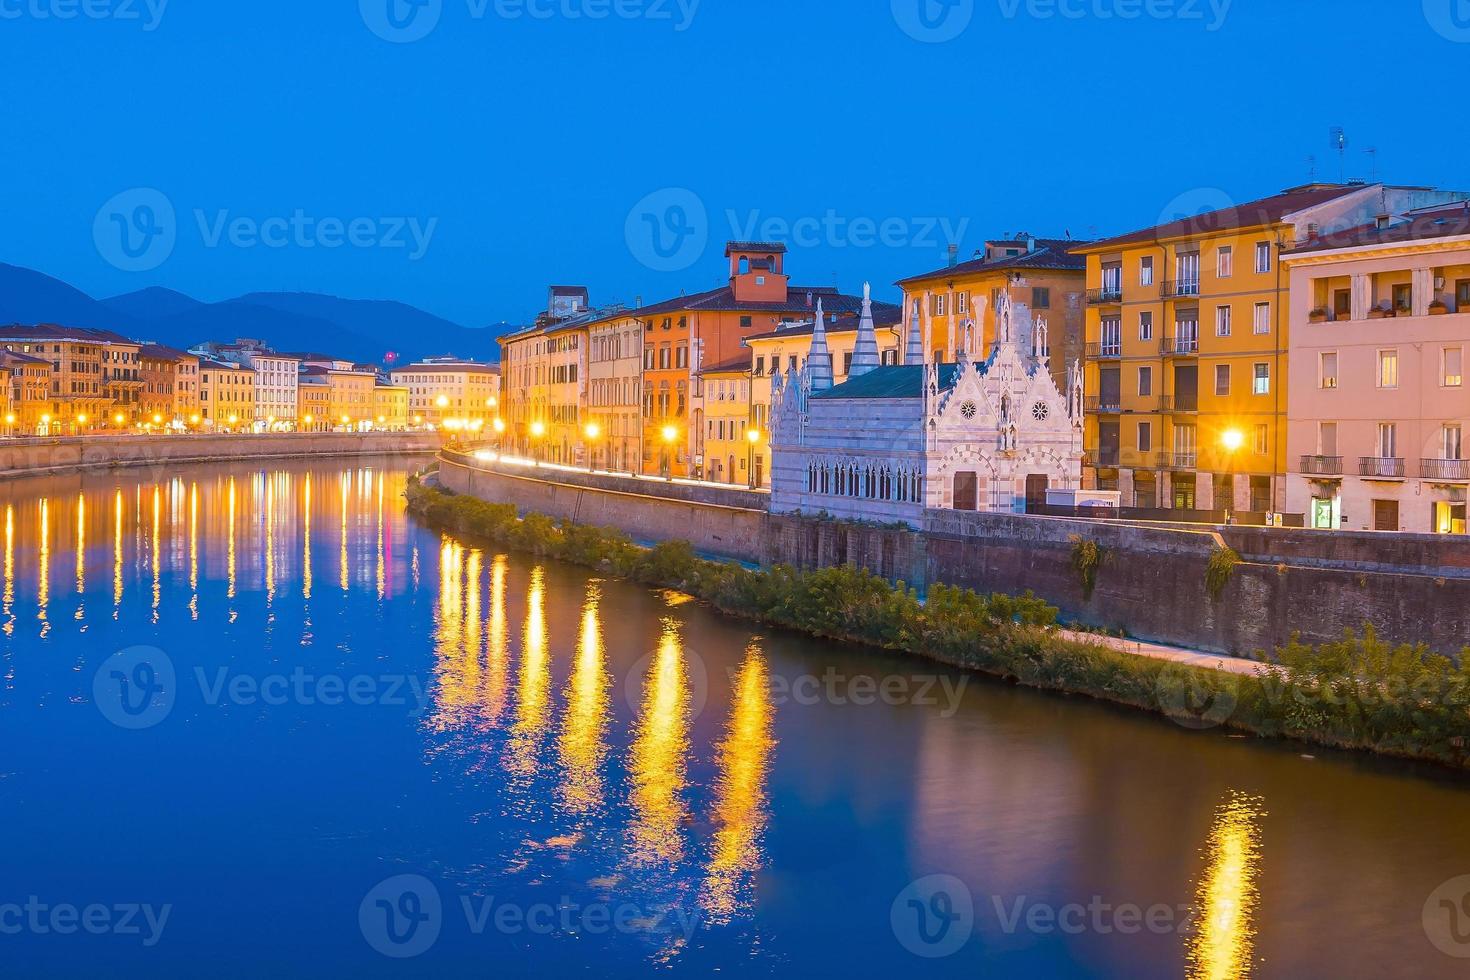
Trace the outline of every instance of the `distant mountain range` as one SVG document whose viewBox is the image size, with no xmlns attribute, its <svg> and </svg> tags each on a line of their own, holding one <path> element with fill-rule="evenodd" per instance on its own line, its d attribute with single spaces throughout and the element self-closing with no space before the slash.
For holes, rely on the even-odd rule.
<svg viewBox="0 0 1470 980">
<path fill-rule="evenodd" d="M 509 327 L 469 328 L 399 302 L 352 300 L 312 293 L 253 293 L 216 303 L 206 303 L 170 289 L 152 287 L 106 299 L 96 299 L 60 280 L 29 269 L 0 263 L 0 325 L 49 323 L 107 329 L 135 338 L 183 349 L 207 340 L 232 341 L 241 337 L 257 338 L 280 350 L 322 352 L 364 363 L 382 364 L 390 352 L 397 355 L 397 364 L 444 353 L 479 360 L 499 360 L 496 336 Z"/>
</svg>

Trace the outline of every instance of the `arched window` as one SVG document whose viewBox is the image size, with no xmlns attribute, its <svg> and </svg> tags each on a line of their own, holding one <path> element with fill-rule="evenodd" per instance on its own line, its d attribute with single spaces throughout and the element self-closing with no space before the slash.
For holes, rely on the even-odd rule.
<svg viewBox="0 0 1470 980">
<path fill-rule="evenodd" d="M 748 257 L 742 256 L 739 261 L 738 270 L 738 274 L 743 275 L 748 274 L 750 270 Z"/>
</svg>

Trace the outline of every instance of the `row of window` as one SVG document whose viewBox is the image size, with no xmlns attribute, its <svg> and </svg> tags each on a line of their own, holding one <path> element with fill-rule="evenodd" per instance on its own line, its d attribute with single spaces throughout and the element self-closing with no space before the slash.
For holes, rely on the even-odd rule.
<svg viewBox="0 0 1470 980">
<path fill-rule="evenodd" d="M 1175 279 L 1178 283 L 1193 286 L 1196 290 L 1200 281 L 1201 256 L 1198 251 L 1176 253 Z M 1260 241 L 1254 245 L 1254 271 L 1258 274 L 1271 273 L 1273 266 L 1273 250 L 1271 241 Z M 1234 246 L 1222 245 L 1215 250 L 1216 278 L 1231 278 L 1234 274 Z M 1111 262 L 1102 266 L 1102 287 L 1105 292 L 1119 293 L 1122 289 L 1122 262 Z M 1139 258 L 1136 284 L 1141 287 L 1153 286 L 1155 282 L 1155 256 L 1145 255 Z"/>
<path fill-rule="evenodd" d="M 744 440 L 748 422 L 743 419 L 709 419 L 708 424 L 708 438 L 712 440 L 732 441 L 733 440 Z"/>
<path fill-rule="evenodd" d="M 1440 458 L 1446 460 L 1463 460 L 1463 431 L 1460 423 L 1445 423 L 1441 425 L 1437 447 L 1441 454 Z M 1400 445 L 1398 439 L 1398 422 L 1381 422 L 1377 424 L 1375 450 L 1380 458 L 1395 459 L 1400 457 Z M 1318 422 L 1318 453 L 1326 458 L 1339 456 L 1338 441 L 1339 422 Z"/>
<path fill-rule="evenodd" d="M 1460 346 L 1446 346 L 1439 349 L 1439 382 L 1441 387 L 1454 388 L 1463 386 L 1464 349 Z M 1381 389 L 1397 389 L 1400 383 L 1399 352 L 1396 348 L 1377 350 L 1376 386 Z M 1319 388 L 1334 389 L 1339 388 L 1339 353 L 1334 351 L 1325 351 L 1319 353 Z"/>
<path fill-rule="evenodd" d="M 807 480 L 807 492 L 860 499 L 915 503 L 922 501 L 924 480 L 917 472 L 864 463 L 816 464 L 808 465 Z"/>
<path fill-rule="evenodd" d="M 1102 356 L 1117 356 L 1121 354 L 1122 342 L 1122 318 L 1115 316 L 1100 319 L 1100 343 Z M 1197 343 L 1199 336 L 1199 321 L 1197 311 L 1180 312 L 1175 321 L 1175 337 L 1177 341 Z M 1267 301 L 1253 304 L 1252 333 L 1256 335 L 1269 335 L 1272 331 L 1272 304 Z M 1215 308 L 1215 336 L 1223 338 L 1233 336 L 1233 306 L 1221 305 Z M 1152 342 L 1155 337 L 1154 311 L 1140 311 L 1137 315 L 1137 336 L 1141 342 Z"/>
<path fill-rule="evenodd" d="M 1032 310 L 1045 310 L 1051 307 L 1051 290 L 1047 287 L 1032 287 L 1030 306 Z M 930 297 L 930 312 L 933 317 L 947 316 L 949 301 L 948 294 L 935 294 Z M 954 294 L 954 311 L 957 316 L 967 315 L 970 311 L 970 293 L 961 291 Z M 1002 290 L 998 287 L 992 289 L 990 295 L 991 308 L 995 308 L 998 304 Z M 921 311 L 921 299 L 915 298 L 912 302 L 912 313 L 917 316 Z"/>
<path fill-rule="evenodd" d="M 644 351 L 644 370 L 670 370 L 672 356 L 673 368 L 682 369 L 689 367 L 689 356 L 687 344 L 679 344 L 675 346 L 665 343 L 656 347 L 646 347 Z"/>
</svg>

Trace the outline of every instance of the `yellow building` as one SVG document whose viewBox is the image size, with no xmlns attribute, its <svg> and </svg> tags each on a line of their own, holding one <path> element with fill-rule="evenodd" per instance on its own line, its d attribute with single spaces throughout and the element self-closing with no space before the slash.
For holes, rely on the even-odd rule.
<svg viewBox="0 0 1470 980">
<path fill-rule="evenodd" d="M 1088 263 L 1085 378 L 1088 399 L 1085 435 L 1088 485 L 1122 491 L 1124 506 L 1194 511 L 1197 518 L 1217 519 L 1224 511 L 1264 515 L 1285 509 L 1287 286 L 1278 253 L 1326 228 L 1357 226 L 1437 199 L 1437 192 L 1380 185 L 1311 184 L 1245 204 L 1191 216 L 1073 249 Z"/>
<path fill-rule="evenodd" d="M 373 371 L 339 365 L 327 370 L 330 403 L 329 412 L 334 428 L 346 431 L 360 431 L 371 428 L 375 414 L 375 395 L 376 377 Z"/>
<path fill-rule="evenodd" d="M 758 434 L 752 464 L 756 477 L 756 486 L 768 486 L 770 473 L 769 429 L 768 425 L 772 374 L 801 368 L 810 346 L 813 324 L 810 319 L 806 322 L 754 335 L 744 341 L 750 352 L 751 390 L 751 425 Z M 834 384 L 840 384 L 847 380 L 851 361 L 856 342 L 859 317 L 853 313 L 835 314 L 828 313 L 826 335 L 833 362 Z M 903 358 L 903 333 L 897 308 L 874 303 L 874 322 L 881 363 L 888 365 L 900 364 Z"/>
<path fill-rule="evenodd" d="M 34 355 L 17 353 L 0 349 L 0 382 L 3 386 L 3 433 L 8 436 L 32 436 L 42 431 L 42 418 L 51 411 L 50 399 L 52 366 L 49 361 Z"/>
<path fill-rule="evenodd" d="M 315 432 L 330 431 L 336 424 L 331 415 L 331 387 L 325 372 L 315 373 L 303 370 L 298 379 L 298 396 L 299 430 Z"/>
<path fill-rule="evenodd" d="M 703 459 L 703 473 L 706 480 L 744 486 L 752 485 L 752 476 L 755 472 L 754 458 L 758 453 L 760 433 L 752 423 L 751 386 L 751 358 L 749 354 L 731 361 L 702 370 L 704 430 L 698 449 Z"/>
<path fill-rule="evenodd" d="M 373 427 L 377 430 L 400 431 L 408 428 L 410 424 L 408 387 L 384 383 L 380 378 L 374 385 Z"/>
<path fill-rule="evenodd" d="M 975 324 L 971 350 L 984 353 L 995 340 L 995 312 L 1003 290 L 1013 303 L 1022 303 L 1047 320 L 1051 370 L 1059 390 L 1067 390 L 1067 370 L 1082 357 L 1085 310 L 1086 259 L 1070 251 L 1082 243 L 1061 239 L 1041 239 L 1025 235 L 990 241 L 970 260 L 901 280 L 896 284 L 903 290 L 905 315 L 920 317 L 926 361 L 952 362 L 968 323 Z"/>
<path fill-rule="evenodd" d="M 256 372 L 252 368 L 229 362 L 200 358 L 199 377 L 201 422 L 204 427 L 220 431 L 248 431 L 254 426 Z"/>
<path fill-rule="evenodd" d="M 393 385 L 407 388 L 409 395 L 407 414 L 410 424 L 443 428 L 453 419 L 455 428 L 473 427 L 478 421 L 481 430 L 488 431 L 500 413 L 500 394 L 501 370 L 497 365 L 447 356 L 434 358 L 391 370 L 390 375 Z"/>
</svg>

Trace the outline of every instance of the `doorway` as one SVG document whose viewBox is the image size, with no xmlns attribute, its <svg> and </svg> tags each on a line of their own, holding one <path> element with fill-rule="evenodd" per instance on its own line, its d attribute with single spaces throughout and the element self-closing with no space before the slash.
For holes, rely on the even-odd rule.
<svg viewBox="0 0 1470 980">
<path fill-rule="evenodd" d="M 976 511 L 978 507 L 978 481 L 976 472 L 957 472 L 954 477 L 954 510 Z"/>
</svg>

